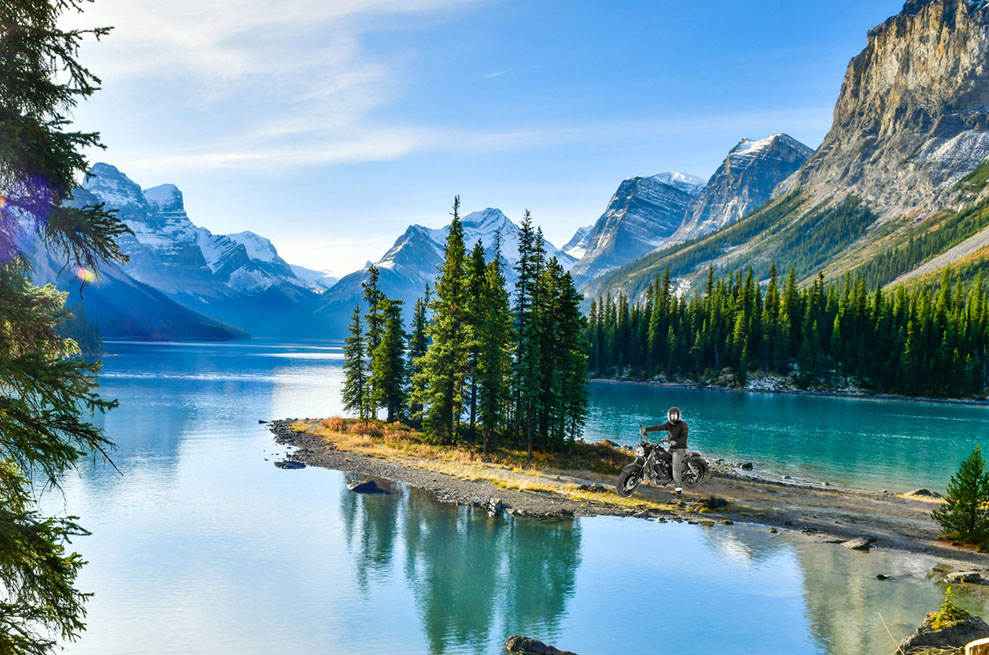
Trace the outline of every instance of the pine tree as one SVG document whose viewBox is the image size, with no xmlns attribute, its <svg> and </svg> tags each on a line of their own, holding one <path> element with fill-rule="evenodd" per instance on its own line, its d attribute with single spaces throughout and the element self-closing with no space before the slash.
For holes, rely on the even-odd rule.
<svg viewBox="0 0 989 655">
<path fill-rule="evenodd" d="M 467 366 L 467 349 L 469 334 L 465 319 L 466 305 L 466 254 L 463 238 L 463 230 L 459 214 L 460 200 L 458 195 L 454 202 L 452 216 L 441 273 L 435 284 L 435 297 L 431 307 L 433 316 L 429 330 L 432 342 L 424 359 L 422 377 L 427 383 L 422 401 L 425 406 L 424 428 L 429 435 L 446 445 L 456 443 L 459 435 Z"/>
<path fill-rule="evenodd" d="M 479 412 L 483 435 L 483 453 L 487 454 L 497 431 L 504 426 L 506 419 L 506 408 L 509 404 L 511 396 L 510 380 L 511 366 L 512 328 L 511 313 L 501 254 L 501 232 L 496 235 L 492 260 L 486 265 L 483 290 L 477 301 L 483 314 L 478 337 Z"/>
<path fill-rule="evenodd" d="M 466 308 L 465 315 L 468 331 L 468 362 L 467 379 L 469 387 L 467 394 L 468 434 L 470 442 L 476 441 L 476 433 L 478 406 L 480 343 L 480 331 L 486 312 L 481 300 L 485 290 L 486 273 L 485 250 L 483 243 L 479 238 L 467 260 L 466 297 Z"/>
<path fill-rule="evenodd" d="M 367 279 L 361 283 L 363 291 L 363 298 L 367 307 L 365 318 L 366 331 L 367 375 L 369 382 L 368 398 L 372 408 L 372 414 L 376 414 L 379 407 L 376 403 L 381 394 L 373 389 L 374 381 L 371 369 L 373 365 L 373 355 L 377 350 L 381 342 L 384 322 L 383 305 L 386 297 L 379 287 L 380 270 L 372 264 L 368 270 Z"/>
<path fill-rule="evenodd" d="M 407 361 L 407 368 L 410 381 L 409 402 L 409 416 L 411 424 L 418 429 L 422 427 L 423 407 L 423 399 L 426 395 L 426 377 L 423 371 L 424 359 L 429 346 L 427 308 L 430 302 L 430 287 L 426 284 L 424 298 L 417 299 L 414 309 L 412 323 L 412 331 L 409 338 Z"/>
<path fill-rule="evenodd" d="M 520 280 L 517 284 L 516 326 L 519 333 L 519 345 L 516 355 L 516 367 L 515 382 L 517 386 L 516 394 L 520 402 L 516 422 L 520 425 L 527 442 L 527 461 L 532 462 L 533 440 L 536 435 L 540 413 L 541 389 L 543 382 L 542 353 L 539 347 L 549 315 L 547 311 L 547 300 L 544 295 L 546 290 L 540 281 L 545 265 L 545 250 L 541 230 L 537 230 L 526 253 L 526 267 L 522 265 L 521 245 L 518 267 Z M 527 295 L 522 294 L 518 287 L 524 272 L 529 277 L 527 284 Z M 532 220 L 527 211 L 522 226 Z"/>
<path fill-rule="evenodd" d="M 366 422 L 373 416 L 373 409 L 370 397 L 370 387 L 368 379 L 367 350 L 367 345 L 362 323 L 360 307 L 355 305 L 352 320 L 349 327 L 349 336 L 345 339 L 343 352 L 344 356 L 344 367 L 345 380 L 342 395 L 345 410 L 356 414 L 359 419 Z"/>
<path fill-rule="evenodd" d="M 526 382 L 523 378 L 523 361 L 526 356 L 527 335 L 529 334 L 529 324 L 533 310 L 533 291 L 536 281 L 536 275 L 533 254 L 535 237 L 530 212 L 526 210 L 523 217 L 518 236 L 518 258 L 516 264 L 516 272 L 515 297 L 513 307 L 513 316 L 516 341 L 513 365 L 514 424 L 517 435 L 525 429 L 524 420 L 525 414 L 523 404 Z"/>
<path fill-rule="evenodd" d="M 559 429 L 560 437 L 568 440 L 571 448 L 582 432 L 588 413 L 589 394 L 588 387 L 588 345 L 582 337 L 586 322 L 580 310 L 582 296 L 577 290 L 569 273 L 557 266 L 552 269 L 559 275 L 556 285 L 557 338 L 559 350 L 558 359 L 561 371 L 560 402 L 561 413 Z"/>
<path fill-rule="evenodd" d="M 81 151 L 100 146 L 99 134 L 64 131 L 73 107 L 98 89 L 99 80 L 76 60 L 79 45 L 87 35 L 102 36 L 110 29 L 65 30 L 63 14 L 83 8 L 79 0 L 0 2 L 0 309 L 0 590 L 0 653 L 36 655 L 54 650 L 57 641 L 74 641 L 84 628 L 86 595 L 75 588 L 76 577 L 84 561 L 66 548 L 72 536 L 86 533 L 72 518 L 49 518 L 37 511 L 31 483 L 22 471 L 32 471 L 33 484 L 54 485 L 84 454 L 93 453 L 102 458 L 113 444 L 82 414 L 108 411 L 117 404 L 96 394 L 99 364 L 80 359 L 77 343 L 60 335 L 60 325 L 70 317 L 63 309 L 67 295 L 49 285 L 41 289 L 29 283 L 30 267 L 13 235 L 23 234 L 38 239 L 50 254 L 71 269 L 99 275 L 104 263 L 127 261 L 116 241 L 128 228 L 103 206 L 80 206 L 67 202 L 88 165 Z"/>
<path fill-rule="evenodd" d="M 986 469 L 978 444 L 968 459 L 961 464 L 957 474 L 953 475 L 947 487 L 947 492 L 944 504 L 932 512 L 932 516 L 941 526 L 945 534 L 953 538 L 974 542 L 989 542 L 989 473 Z"/>
<path fill-rule="evenodd" d="M 368 381 L 370 390 L 373 395 L 372 404 L 374 408 L 383 407 L 386 411 L 386 421 L 390 423 L 400 419 L 407 402 L 407 372 L 405 358 L 406 337 L 402 316 L 402 301 L 383 297 L 379 305 L 380 312 L 383 318 L 380 341 L 378 345 L 371 354 L 371 376 Z"/>
</svg>

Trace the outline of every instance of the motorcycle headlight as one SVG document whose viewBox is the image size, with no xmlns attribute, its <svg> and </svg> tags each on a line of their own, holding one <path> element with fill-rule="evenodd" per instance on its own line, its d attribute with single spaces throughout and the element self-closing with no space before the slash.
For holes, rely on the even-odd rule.
<svg viewBox="0 0 989 655">
<path fill-rule="evenodd" d="M 645 450 L 643 446 L 639 444 L 636 449 L 636 456 L 640 457 L 644 457 L 645 455 Z"/>
</svg>

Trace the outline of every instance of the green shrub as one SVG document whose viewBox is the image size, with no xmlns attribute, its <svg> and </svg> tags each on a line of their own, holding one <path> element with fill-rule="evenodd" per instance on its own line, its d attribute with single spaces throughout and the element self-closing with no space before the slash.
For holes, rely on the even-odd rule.
<svg viewBox="0 0 989 655">
<path fill-rule="evenodd" d="M 985 469 L 985 463 L 981 455 L 981 448 L 977 445 L 968 459 L 964 461 L 948 485 L 945 503 L 932 512 L 932 516 L 941 526 L 945 536 L 971 543 L 985 543 L 989 538 L 989 474 Z"/>
</svg>

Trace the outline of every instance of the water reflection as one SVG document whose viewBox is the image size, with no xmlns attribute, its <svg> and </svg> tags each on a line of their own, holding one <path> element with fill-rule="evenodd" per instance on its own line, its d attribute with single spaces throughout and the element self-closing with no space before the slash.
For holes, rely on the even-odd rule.
<svg viewBox="0 0 989 655">
<path fill-rule="evenodd" d="M 484 512 L 465 507 L 456 508 L 436 502 L 428 493 L 398 485 L 391 485 L 389 494 L 368 495 L 342 491 L 340 507 L 348 551 L 353 559 L 357 585 L 366 597 L 370 578 L 387 578 L 398 550 L 406 583 L 411 589 L 430 653 L 485 652 L 494 643 L 513 633 L 538 634 L 548 639 L 560 635 L 560 625 L 574 591 L 576 571 L 580 564 L 580 527 L 573 519 L 557 522 L 493 519 Z"/>
</svg>

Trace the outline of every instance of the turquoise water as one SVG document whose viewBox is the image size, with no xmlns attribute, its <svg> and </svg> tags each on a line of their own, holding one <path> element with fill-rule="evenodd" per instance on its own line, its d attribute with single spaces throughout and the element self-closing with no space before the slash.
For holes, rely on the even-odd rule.
<svg viewBox="0 0 989 655">
<path fill-rule="evenodd" d="M 880 552 L 860 553 L 756 527 L 701 526 L 601 517 L 554 522 L 488 518 L 486 514 L 434 502 L 429 494 L 394 485 L 391 495 L 361 496 L 347 492 L 343 473 L 316 469 L 284 472 L 271 465 L 284 452 L 257 419 L 339 413 L 340 353 L 337 347 L 248 344 L 110 344 L 102 379 L 104 393 L 122 402 L 104 421 L 108 434 L 119 444 L 114 459 L 121 472 L 88 462 L 66 480 L 64 497 L 49 492 L 42 500 L 49 511 L 77 514 L 93 534 L 74 543 L 89 561 L 79 581 L 82 589 L 93 592 L 86 635 L 67 650 L 73 653 L 497 653 L 509 633 L 531 634 L 584 655 L 619 652 L 847 654 L 893 650 L 876 612 L 881 612 L 897 638 L 909 633 L 940 600 L 943 590 L 923 576 L 933 561 Z M 624 425 L 652 415 L 654 405 L 680 404 L 691 423 L 693 445 L 730 457 L 734 448 L 761 466 L 773 469 L 787 451 L 750 436 L 724 434 L 758 417 L 779 427 L 803 414 L 855 416 L 864 445 L 890 414 L 906 413 L 920 423 L 978 425 L 979 408 L 766 396 L 656 389 L 632 385 L 596 385 L 589 438 L 628 437 Z M 828 464 L 833 448 L 823 448 L 819 457 L 786 457 L 794 472 L 823 471 L 835 482 L 856 456 Z M 985 600 L 962 596 L 962 604 L 985 615 Z M 807 438 L 793 433 L 790 452 Z M 896 576 L 880 583 L 877 572 Z"/>
<path fill-rule="evenodd" d="M 951 476 L 979 443 L 984 453 L 989 445 L 989 406 L 898 400 L 667 388 L 637 384 L 596 383 L 592 385 L 592 406 L 585 439 L 609 438 L 620 443 L 635 443 L 640 439 L 634 426 L 664 422 L 667 407 L 679 405 L 690 428 L 689 445 L 710 456 L 754 463 L 755 468 L 778 477 L 782 475 L 862 489 L 904 491 L 922 487 L 943 492 Z"/>
</svg>

